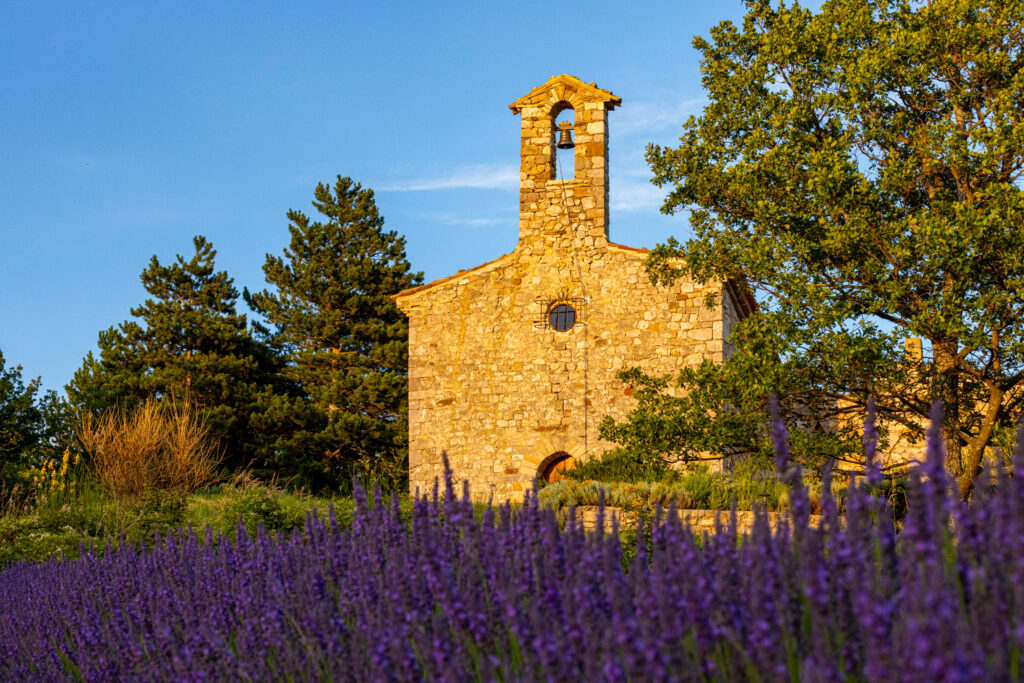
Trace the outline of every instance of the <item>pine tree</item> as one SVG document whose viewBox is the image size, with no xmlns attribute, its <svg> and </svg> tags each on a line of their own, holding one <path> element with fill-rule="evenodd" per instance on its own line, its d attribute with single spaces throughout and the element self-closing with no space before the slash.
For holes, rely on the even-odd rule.
<svg viewBox="0 0 1024 683">
<path fill-rule="evenodd" d="M 187 260 L 179 255 L 173 264 L 162 265 L 155 255 L 141 275 L 142 284 L 151 297 L 130 312 L 134 319 L 99 333 L 99 360 L 90 353 L 67 388 L 70 401 L 77 407 L 96 412 L 117 406 L 127 408 L 139 405 L 149 397 L 178 402 L 189 401 L 205 413 L 213 434 L 221 440 L 226 465 L 239 466 L 249 465 L 252 437 L 248 424 L 258 395 L 272 379 L 273 356 L 248 333 L 246 316 L 235 311 L 238 292 L 227 272 L 215 270 L 216 251 L 203 236 L 193 238 L 195 253 Z"/>
<path fill-rule="evenodd" d="M 283 373 L 293 389 L 264 394 L 260 422 L 264 432 L 270 435 L 265 449 L 268 459 L 312 485 L 343 485 L 353 474 L 362 473 L 393 484 L 406 475 L 407 435 L 407 323 L 390 296 L 421 281 L 421 273 L 411 273 L 403 238 L 385 230 L 371 191 L 340 175 L 334 186 L 318 184 L 313 205 L 327 222 L 312 221 L 300 211 L 288 211 L 290 242 L 282 257 L 268 255 L 263 269 L 267 280 L 277 291 L 245 292 L 245 300 L 273 327 L 261 328 L 267 340 L 288 359 Z"/>
<path fill-rule="evenodd" d="M 41 381 L 38 377 L 27 382 L 23 380 L 21 366 L 8 367 L 2 351 L 0 351 L 0 487 L 17 483 L 27 483 L 27 468 L 40 465 L 42 461 L 59 459 L 65 448 L 74 446 L 73 428 L 74 416 L 68 403 L 54 391 L 50 390 L 38 397 Z"/>
<path fill-rule="evenodd" d="M 44 428 L 43 417 L 36 403 L 36 396 L 39 386 L 39 379 L 32 380 L 26 385 L 22 378 L 20 365 L 8 368 L 3 355 L 0 351 L 0 484 L 14 472 L 8 466 L 20 461 L 26 452 L 41 439 Z"/>
</svg>

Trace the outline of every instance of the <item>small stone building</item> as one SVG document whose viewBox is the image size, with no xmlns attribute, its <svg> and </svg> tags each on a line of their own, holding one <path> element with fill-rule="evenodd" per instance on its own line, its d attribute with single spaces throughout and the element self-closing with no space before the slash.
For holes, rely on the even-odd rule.
<svg viewBox="0 0 1024 683">
<path fill-rule="evenodd" d="M 622 420 L 636 404 L 615 373 L 635 365 L 652 374 L 675 374 L 706 359 L 720 361 L 729 351 L 725 340 L 733 323 L 752 309 L 753 299 L 728 283 L 699 284 L 684 280 L 671 287 L 652 286 L 644 267 L 648 251 L 612 243 L 609 238 L 608 116 L 622 101 L 610 92 L 565 74 L 548 80 L 509 106 L 521 119 L 521 178 L 518 246 L 514 251 L 482 265 L 397 294 L 394 301 L 409 318 L 409 430 L 410 488 L 427 493 L 442 473 L 442 453 L 446 451 L 457 480 L 468 479 L 474 499 L 517 499 L 539 478 L 552 478 L 566 463 L 598 454 L 614 446 L 598 438 L 599 423 L 607 414 Z M 574 167 L 558 173 L 556 158 L 556 117 L 571 109 Z M 708 293 L 719 301 L 713 309 L 704 304 Z"/>
</svg>

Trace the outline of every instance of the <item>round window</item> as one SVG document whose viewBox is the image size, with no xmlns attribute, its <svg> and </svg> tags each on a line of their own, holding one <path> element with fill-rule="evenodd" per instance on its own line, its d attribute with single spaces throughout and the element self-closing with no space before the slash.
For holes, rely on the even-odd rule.
<svg viewBox="0 0 1024 683">
<path fill-rule="evenodd" d="M 564 303 L 559 303 L 554 305 L 549 309 L 548 316 L 549 326 L 553 329 L 560 331 L 565 331 L 570 329 L 576 324 L 576 311 L 570 304 Z"/>
</svg>

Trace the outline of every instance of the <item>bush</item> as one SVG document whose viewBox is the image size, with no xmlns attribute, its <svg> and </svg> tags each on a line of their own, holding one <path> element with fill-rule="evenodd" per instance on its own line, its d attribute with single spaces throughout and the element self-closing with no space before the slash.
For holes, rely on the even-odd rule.
<svg viewBox="0 0 1024 683">
<path fill-rule="evenodd" d="M 246 488 L 230 507 L 236 520 L 240 518 L 246 529 L 254 533 L 261 523 L 269 531 L 285 529 L 297 525 L 301 520 L 289 519 L 280 501 L 278 492 L 263 485 L 257 485 Z"/>
<path fill-rule="evenodd" d="M 93 540 L 88 534 L 69 525 L 59 526 L 55 528 L 28 518 L 6 517 L 0 519 L 0 569 L 5 564 L 17 562 L 36 562 L 56 558 L 78 556 L 82 547 L 89 548 Z"/>
<path fill-rule="evenodd" d="M 716 490 L 716 484 L 721 484 L 705 465 L 695 468 L 685 476 L 681 478 L 680 485 L 693 502 L 694 507 L 712 508 L 711 502 Z"/>
<path fill-rule="evenodd" d="M 681 485 L 652 482 L 632 483 L 609 483 L 590 481 L 580 482 L 564 479 L 546 486 L 539 493 L 539 499 L 542 505 L 557 508 L 586 505 L 598 505 L 603 490 L 606 505 L 647 516 L 659 505 L 664 508 L 695 509 L 694 501 Z"/>
<path fill-rule="evenodd" d="M 214 474 L 219 458 L 206 421 L 189 405 L 165 405 L 151 399 L 134 411 L 110 410 L 97 417 L 87 414 L 82 419 L 76 434 L 90 457 L 92 467 L 101 485 L 116 498 L 137 499 L 151 490 L 172 490 L 191 492 L 208 483 Z"/>
<path fill-rule="evenodd" d="M 188 502 L 187 496 L 180 490 L 176 489 L 167 490 L 151 489 L 124 509 L 127 519 L 121 533 L 126 534 L 129 540 L 147 540 L 157 533 L 166 533 L 175 530 L 184 523 Z M 131 533 L 132 528 L 138 528 L 140 533 Z"/>
<path fill-rule="evenodd" d="M 677 473 L 669 468 L 664 462 L 658 459 L 645 458 L 629 450 L 622 448 L 616 448 L 591 459 L 583 461 L 574 461 L 572 468 L 565 470 L 564 476 L 579 481 L 624 482 L 646 482 L 672 480 Z"/>
<path fill-rule="evenodd" d="M 558 508 L 573 505 L 597 505 L 602 489 L 607 505 L 647 515 L 659 505 L 665 508 L 727 510 L 731 508 L 734 498 L 740 509 L 750 510 L 756 505 L 764 505 L 770 510 L 786 510 L 789 504 L 785 485 L 760 461 L 750 460 L 739 463 L 731 472 L 711 473 L 706 465 L 698 465 L 688 472 L 671 471 L 662 481 L 618 481 L 578 480 L 580 472 L 597 470 L 606 474 L 616 470 L 603 463 L 592 469 L 578 468 L 571 471 L 570 476 L 546 486 L 538 493 L 543 504 Z"/>
</svg>

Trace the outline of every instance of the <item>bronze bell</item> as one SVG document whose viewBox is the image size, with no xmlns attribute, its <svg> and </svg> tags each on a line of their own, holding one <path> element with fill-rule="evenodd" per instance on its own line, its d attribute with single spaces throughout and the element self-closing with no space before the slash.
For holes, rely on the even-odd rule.
<svg viewBox="0 0 1024 683">
<path fill-rule="evenodd" d="M 556 145 L 557 149 L 571 149 L 575 147 L 575 144 L 572 138 L 571 133 L 573 125 L 566 121 L 564 121 L 559 124 L 559 138 Z"/>
</svg>

